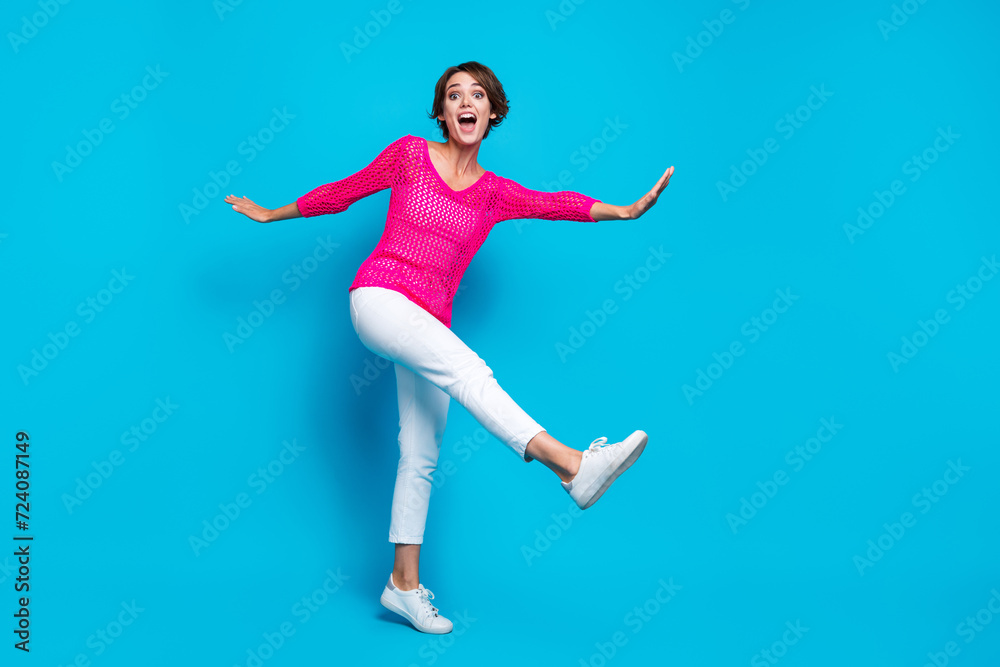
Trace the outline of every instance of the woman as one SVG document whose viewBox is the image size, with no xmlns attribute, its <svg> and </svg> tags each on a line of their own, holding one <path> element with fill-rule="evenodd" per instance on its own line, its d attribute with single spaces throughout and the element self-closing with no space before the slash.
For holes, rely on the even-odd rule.
<svg viewBox="0 0 1000 667">
<path fill-rule="evenodd" d="M 524 461 L 539 460 L 560 478 L 562 486 L 582 509 L 589 508 L 642 453 L 648 436 L 639 429 L 619 443 L 609 444 L 603 435 L 581 452 L 558 442 L 512 400 L 494 378 L 490 368 L 450 330 L 452 300 L 464 271 L 497 221 L 527 218 L 589 222 L 638 218 L 654 204 L 674 171 L 670 166 L 649 193 L 630 206 L 614 206 L 572 191 L 551 193 L 530 190 L 482 168 L 477 160 L 480 143 L 506 116 L 509 105 L 500 82 L 489 68 L 473 60 L 447 69 L 436 84 L 431 118 L 435 118 L 446 142 L 438 143 L 407 135 L 391 143 L 366 168 L 341 180 L 318 187 L 288 205 L 269 211 L 245 197 L 226 196 L 233 209 L 260 223 L 341 212 L 358 199 L 391 187 L 386 229 L 372 254 L 363 262 L 348 292 L 352 323 L 362 343 L 374 353 L 394 362 L 398 390 L 400 456 L 392 504 L 389 540 L 395 544 L 395 563 L 380 602 L 409 621 L 418 631 L 439 634 L 450 632 L 453 626 L 430 602 L 434 594 L 419 582 L 418 565 L 432 483 L 451 397 L 464 406 L 482 425 Z"/>
</svg>

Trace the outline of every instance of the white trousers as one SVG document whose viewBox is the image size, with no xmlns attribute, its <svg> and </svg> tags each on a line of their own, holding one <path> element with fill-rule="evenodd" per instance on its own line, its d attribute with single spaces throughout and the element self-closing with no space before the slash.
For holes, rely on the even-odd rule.
<svg viewBox="0 0 1000 667">
<path fill-rule="evenodd" d="M 375 354 L 394 362 L 398 395 L 400 456 L 392 504 L 389 541 L 395 543 L 422 544 L 433 479 L 445 427 L 450 398 L 454 398 L 490 433 L 506 445 L 523 461 L 533 460 L 525 452 L 526 444 L 544 428 L 519 407 L 499 385 L 485 362 L 447 327 L 427 311 L 396 290 L 374 286 L 362 286 L 349 291 L 352 324 L 363 345 Z"/>
</svg>

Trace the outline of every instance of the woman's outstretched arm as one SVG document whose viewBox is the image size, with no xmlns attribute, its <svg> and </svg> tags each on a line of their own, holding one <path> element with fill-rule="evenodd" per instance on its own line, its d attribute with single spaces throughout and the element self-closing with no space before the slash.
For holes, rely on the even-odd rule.
<svg viewBox="0 0 1000 667">
<path fill-rule="evenodd" d="M 639 217 L 652 206 L 669 181 L 673 171 L 672 165 L 665 172 L 651 190 L 634 204 L 627 206 L 611 205 L 584 194 L 572 191 L 551 192 L 531 190 L 512 180 L 500 177 L 499 199 L 497 207 L 498 220 L 522 219 L 573 220 L 588 222 L 595 222 L 603 220 L 631 220 Z"/>
<path fill-rule="evenodd" d="M 674 170 L 672 165 L 664 173 L 650 191 L 636 202 L 628 206 L 613 205 L 602 202 L 594 203 L 589 214 L 597 221 L 606 220 L 633 220 L 638 218 L 656 203 L 657 198 L 667 186 Z"/>
<path fill-rule="evenodd" d="M 224 200 L 236 211 L 258 222 L 264 223 L 301 217 L 307 217 L 342 212 L 359 199 L 391 187 L 397 174 L 399 165 L 413 150 L 414 143 L 412 135 L 405 135 L 384 148 L 371 163 L 359 171 L 337 181 L 322 185 L 299 197 L 294 202 L 276 209 L 268 209 L 258 205 L 247 197 L 236 197 L 230 194 Z"/>
</svg>

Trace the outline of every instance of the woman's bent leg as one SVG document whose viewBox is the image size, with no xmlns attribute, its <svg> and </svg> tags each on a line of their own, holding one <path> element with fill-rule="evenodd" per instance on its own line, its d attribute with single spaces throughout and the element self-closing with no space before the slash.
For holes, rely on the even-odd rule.
<svg viewBox="0 0 1000 667">
<path fill-rule="evenodd" d="M 433 480 L 446 423 L 450 396 L 421 376 L 397 362 L 395 366 L 399 412 L 399 434 L 398 438 L 400 453 L 392 504 L 389 541 L 395 543 L 422 544 Z"/>
<path fill-rule="evenodd" d="M 360 287 L 350 291 L 352 322 L 361 341 L 372 352 L 405 366 L 438 387 L 465 407 L 475 419 L 523 460 L 532 460 L 525 452 L 526 445 L 534 436 L 545 429 L 525 412 L 499 385 L 485 362 L 447 327 L 428 312 L 399 292 L 382 287 Z"/>
</svg>

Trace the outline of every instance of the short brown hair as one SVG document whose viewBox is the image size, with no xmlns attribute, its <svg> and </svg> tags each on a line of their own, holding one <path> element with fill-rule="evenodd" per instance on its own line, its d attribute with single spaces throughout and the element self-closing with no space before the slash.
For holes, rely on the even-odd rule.
<svg viewBox="0 0 1000 667">
<path fill-rule="evenodd" d="M 451 76 L 460 71 L 469 73 L 484 88 L 491 107 L 491 113 L 495 113 L 497 117 L 488 119 L 488 124 L 484 133 L 483 140 L 489 133 L 491 128 L 501 124 L 509 110 L 509 103 L 499 80 L 490 68 L 476 61 L 469 61 L 446 69 L 435 85 L 434 100 L 429 117 L 434 120 L 443 113 L 444 95 L 447 83 Z M 437 124 L 445 139 L 449 139 L 449 132 L 446 122 L 437 119 Z"/>
</svg>

